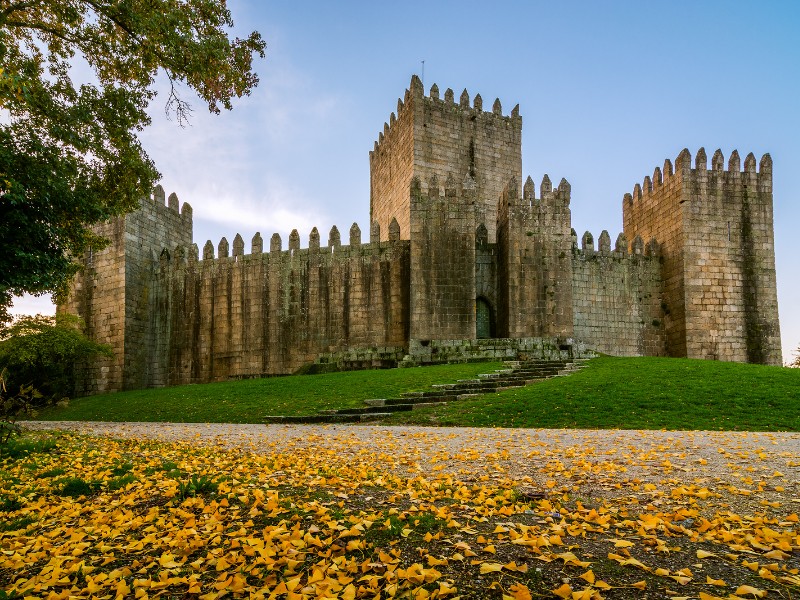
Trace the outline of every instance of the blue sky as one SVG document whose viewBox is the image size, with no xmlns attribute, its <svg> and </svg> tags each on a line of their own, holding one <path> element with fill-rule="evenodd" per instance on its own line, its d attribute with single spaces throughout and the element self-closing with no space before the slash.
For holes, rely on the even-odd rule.
<svg viewBox="0 0 800 600">
<path fill-rule="evenodd" d="M 800 276 L 794 238 L 800 218 L 800 181 L 791 165 L 800 165 L 800 43 L 800 2 L 493 2 L 280 2 L 268 0 L 230 1 L 237 32 L 260 31 L 268 43 L 266 58 L 255 65 L 262 81 L 251 97 L 238 101 L 233 112 L 214 117 L 197 101 L 191 126 L 183 129 L 163 116 L 163 94 L 152 105 L 153 124 L 141 138 L 163 175 L 162 186 L 194 207 L 196 243 L 242 234 L 247 243 L 257 230 L 266 239 L 276 231 L 286 240 L 291 229 L 298 228 L 303 246 L 312 227 L 318 226 L 324 244 L 332 224 L 345 233 L 354 221 L 368 232 L 369 196 L 368 152 L 414 73 L 421 74 L 423 60 L 426 93 L 431 84 L 481 94 L 487 107 L 499 96 L 506 114 L 519 102 L 523 121 L 523 172 L 538 182 L 546 172 L 554 182 L 565 176 L 572 185 L 572 221 L 577 233 L 609 231 L 613 240 L 622 228 L 622 196 L 668 158 L 673 160 L 685 146 L 694 154 L 702 145 L 710 156 L 719 147 L 727 158 L 735 148 L 741 155 L 770 153 L 774 161 L 774 201 L 776 258 L 784 360 L 789 360 L 800 343 Z M 20 300 L 17 310 L 35 312 L 37 306 Z"/>
</svg>

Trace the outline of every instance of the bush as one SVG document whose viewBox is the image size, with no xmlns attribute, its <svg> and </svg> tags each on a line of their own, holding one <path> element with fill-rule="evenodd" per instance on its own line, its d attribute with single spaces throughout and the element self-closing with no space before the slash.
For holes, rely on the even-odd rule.
<svg viewBox="0 0 800 600">
<path fill-rule="evenodd" d="M 19 434 L 20 430 L 16 422 L 19 417 L 26 416 L 31 416 L 35 414 L 34 407 L 41 398 L 41 394 L 30 385 L 20 387 L 19 392 L 10 394 L 7 384 L 7 371 L 0 368 L 0 455 L 7 447 L 12 437 Z"/>
<path fill-rule="evenodd" d="M 100 355 L 111 356 L 110 347 L 90 341 L 79 329 L 80 319 L 71 315 L 43 316 L 21 316 L 0 333 L 0 371 L 5 370 L 5 386 L 8 394 L 17 394 L 17 390 L 30 387 L 41 395 L 31 399 L 34 405 L 70 397 L 75 393 L 75 364 Z"/>
</svg>

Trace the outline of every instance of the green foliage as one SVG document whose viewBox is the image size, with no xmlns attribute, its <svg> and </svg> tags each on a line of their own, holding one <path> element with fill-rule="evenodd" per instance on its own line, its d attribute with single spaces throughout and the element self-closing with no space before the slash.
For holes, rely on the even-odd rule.
<svg viewBox="0 0 800 600">
<path fill-rule="evenodd" d="M 56 449 L 57 445 L 55 440 L 51 438 L 37 439 L 29 439 L 23 438 L 21 439 L 10 439 L 4 444 L 0 444 L 0 456 L 4 458 L 15 460 L 27 457 L 32 454 L 41 453 L 48 453 Z M 38 467 L 34 462 L 30 470 L 36 470 Z"/>
<path fill-rule="evenodd" d="M 435 514 L 425 512 L 411 516 L 409 520 L 416 534 L 423 535 L 429 533 L 435 533 L 447 526 L 447 521 L 436 516 Z"/>
<path fill-rule="evenodd" d="M 100 485 L 96 482 L 89 482 L 77 477 L 72 477 L 61 481 L 60 486 L 56 489 L 55 493 L 60 496 L 71 497 L 76 498 L 82 496 L 89 496 L 99 489 Z"/>
<path fill-rule="evenodd" d="M 178 483 L 178 497 L 183 500 L 189 497 L 194 497 L 198 495 L 208 495 L 215 494 L 218 490 L 218 483 L 211 477 L 207 475 L 192 475 L 186 482 L 182 481 Z"/>
<path fill-rule="evenodd" d="M 788 365 L 789 367 L 796 368 L 800 368 L 800 345 L 795 352 L 794 360 L 790 363 Z"/>
<path fill-rule="evenodd" d="M 164 106 L 183 125 L 192 109 L 178 94 L 179 85 L 189 86 L 217 114 L 222 106 L 230 110 L 232 98 L 248 94 L 259 80 L 252 70 L 253 54 L 262 56 L 265 45 L 258 33 L 231 40 L 227 32 L 234 25 L 225 3 L 214 0 L 150 0 L 146 2 L 111 2 L 107 0 L 61 0 L 57 2 L 10 2 L 0 7 L 0 109 L 6 117 L 0 126 L 0 221 L 3 225 L 3 252 L 0 256 L 0 321 L 6 320 L 12 294 L 62 292 L 77 267 L 74 260 L 90 248 L 100 248 L 105 242 L 92 233 L 89 226 L 135 209 L 141 197 L 149 193 L 160 174 L 141 146 L 137 133 L 150 123 L 146 109 L 155 96 L 154 83 L 157 73 L 164 73 L 172 86 Z M 87 84 L 74 84 L 76 56 L 94 71 Z"/>
<path fill-rule="evenodd" d="M 136 477 L 132 474 L 129 474 L 117 477 L 108 481 L 105 488 L 109 491 L 114 491 L 125 488 L 128 485 L 136 481 Z"/>
<path fill-rule="evenodd" d="M 79 331 L 79 319 L 70 315 L 42 316 L 21 317 L 5 330 L 0 342 L 0 369 L 6 369 L 6 386 L 9 392 L 20 388 L 19 396 L 23 396 L 22 390 L 26 389 L 32 409 L 46 401 L 56 401 L 72 395 L 75 387 L 75 365 L 99 355 L 111 356 L 109 347 L 91 341 Z"/>
<path fill-rule="evenodd" d="M 374 524 L 365 534 L 364 538 L 367 543 L 375 547 L 384 547 L 389 545 L 394 541 L 400 538 L 403 529 L 409 525 L 395 514 L 391 514 L 384 522 Z"/>
<path fill-rule="evenodd" d="M 668 429 L 718 429 L 763 431 L 800 430 L 800 370 L 726 362 L 665 358 L 624 358 L 603 356 L 589 361 L 587 368 L 574 374 L 475 398 L 396 414 L 382 422 L 396 424 L 501 427 Z M 295 376 L 134 391 L 80 399 L 63 408 L 47 408 L 40 413 L 39 419 L 76 420 L 258 423 L 268 414 L 310 414 L 323 409 L 363 406 L 363 399 L 397 397 L 401 392 L 425 389 L 432 384 L 471 378 L 502 367 L 499 363 L 488 363 L 367 371 L 354 371 L 311 376 Z"/>
<path fill-rule="evenodd" d="M 30 525 L 36 522 L 34 518 L 30 517 L 20 517 L 20 518 L 7 521 L 3 522 L 0 522 L 0 531 L 16 531 L 26 529 Z M 4 596 L 0 596 L 1 600 Z"/>
<path fill-rule="evenodd" d="M 11 498 L 3 496 L 0 496 L 0 512 L 14 512 L 20 509 L 23 505 L 21 501 L 17 498 Z"/>
<path fill-rule="evenodd" d="M 30 416 L 35 414 L 34 405 L 41 396 L 31 385 L 20 386 L 19 391 L 15 393 L 10 391 L 7 381 L 7 370 L 0 367 L 0 455 L 1 455 L 13 436 L 19 435 L 20 430 L 15 421 L 22 416 Z"/>
<path fill-rule="evenodd" d="M 38 419 L 53 420 L 145 421 L 263 423 L 264 415 L 282 414 L 293 415 L 313 414 L 321 409 L 357 407 L 362 406 L 365 399 L 397 397 L 402 392 L 428 389 L 430 385 L 474 378 L 480 373 L 490 372 L 501 367 L 501 363 L 468 363 L 448 365 L 367 371 L 349 371 L 318 375 L 307 375 L 245 380 L 131 391 L 100 395 L 71 401 L 67 407 L 50 407 L 39 412 Z"/>
<path fill-rule="evenodd" d="M 111 475 L 115 477 L 120 477 L 125 475 L 129 473 L 133 468 L 133 464 L 129 462 L 126 462 L 115 466 L 110 472 Z"/>
<path fill-rule="evenodd" d="M 50 478 L 58 476 L 65 474 L 66 470 L 61 467 L 57 467 L 43 472 L 38 474 L 36 478 Z"/>
</svg>

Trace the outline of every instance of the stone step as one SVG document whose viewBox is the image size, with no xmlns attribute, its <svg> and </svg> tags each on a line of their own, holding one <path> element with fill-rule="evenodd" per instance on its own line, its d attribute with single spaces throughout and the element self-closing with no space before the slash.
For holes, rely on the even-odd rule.
<svg viewBox="0 0 800 600">
<path fill-rule="evenodd" d="M 423 392 L 413 392 L 401 393 L 399 397 L 405 398 L 410 400 L 415 399 L 422 399 L 431 397 L 446 396 L 454 396 L 458 394 L 459 390 L 447 389 L 439 389 Z"/>
<path fill-rule="evenodd" d="M 514 369 L 527 368 L 538 368 L 555 367 L 562 368 L 569 363 L 565 361 L 546 361 L 542 362 L 534 361 L 504 361 L 504 365 L 508 368 Z"/>
<path fill-rule="evenodd" d="M 267 424 L 325 424 L 348 423 L 360 422 L 376 420 L 391 416 L 392 412 L 370 412 L 372 413 L 354 414 L 322 414 L 310 415 L 288 416 L 265 416 L 263 421 Z"/>
<path fill-rule="evenodd" d="M 465 390 L 477 390 L 479 389 L 489 391 L 497 387 L 499 380 L 494 380 L 490 381 L 484 381 L 479 384 L 448 384 L 435 389 L 435 393 L 446 392 L 457 392 Z"/>
<path fill-rule="evenodd" d="M 585 367 L 586 360 L 574 361 L 559 361 L 529 360 L 527 361 L 503 361 L 508 368 L 499 369 L 492 373 L 480 374 L 474 379 L 459 380 L 455 383 L 432 385 L 430 390 L 402 393 L 399 398 L 369 399 L 364 401 L 366 406 L 362 408 L 334 409 L 321 411 L 317 415 L 297 416 L 266 416 L 265 423 L 346 423 L 376 420 L 389 416 L 393 413 L 413 410 L 424 407 L 439 406 L 448 402 L 479 397 L 492 392 L 522 387 L 553 377 L 566 376 Z"/>
<path fill-rule="evenodd" d="M 351 415 L 376 414 L 391 412 L 397 412 L 408 411 L 412 409 L 411 404 L 407 403 L 403 403 L 401 404 L 397 404 L 378 406 L 372 406 L 360 408 L 352 408 L 333 410 L 320 411 L 320 414 Z"/>
<path fill-rule="evenodd" d="M 393 413 L 387 412 L 385 413 L 373 413 L 361 415 L 359 420 L 363 422 L 368 421 L 379 420 L 390 416 Z"/>
<path fill-rule="evenodd" d="M 337 423 L 344 423 L 357 422 L 361 420 L 360 415 L 326 415 L 317 414 L 313 415 L 283 415 L 285 416 L 273 415 L 263 417 L 265 424 L 314 424 Z"/>
</svg>

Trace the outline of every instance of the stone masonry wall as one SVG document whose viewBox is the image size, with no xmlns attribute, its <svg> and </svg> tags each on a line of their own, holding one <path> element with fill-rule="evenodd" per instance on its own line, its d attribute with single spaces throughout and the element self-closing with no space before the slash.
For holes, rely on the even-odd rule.
<svg viewBox="0 0 800 600">
<path fill-rule="evenodd" d="M 122 300 L 125 294 L 125 219 L 121 217 L 96 226 L 94 231 L 110 241 L 109 245 L 101 251 L 88 253 L 83 260 L 82 269 L 74 278 L 70 294 L 66 301 L 58 306 L 57 312 L 78 315 L 83 322 L 85 334 L 92 340 L 109 345 L 113 353 L 112 357 L 99 357 L 86 364 L 79 365 L 75 393 L 80 396 L 122 389 L 123 379 L 125 305 Z"/>
<path fill-rule="evenodd" d="M 747 154 L 742 172 L 739 153 L 733 150 L 725 170 L 722 153 L 718 150 L 712 158 L 711 171 L 707 168 L 705 151 L 697 153 L 695 169 L 690 169 L 690 158 L 687 153 L 681 163 L 684 189 L 683 218 L 685 234 L 684 262 L 686 303 L 687 353 L 689 357 L 782 365 L 775 276 L 772 204 L 772 161 L 768 154 L 762 157 L 757 173 L 755 155 Z"/>
<path fill-rule="evenodd" d="M 520 199 L 517 181 L 512 178 L 500 199 L 498 210 L 498 335 L 513 338 L 531 337 L 571 337 L 573 333 L 573 319 L 571 250 L 572 243 L 569 206 L 570 186 L 563 178 L 557 189 L 553 189 L 549 178 L 546 174 L 540 187 L 540 200 L 535 198 L 533 181 L 528 177 Z"/>
<path fill-rule="evenodd" d="M 651 252 L 646 255 L 641 239 L 637 238 L 632 245 L 634 254 L 629 254 L 627 241 L 621 233 L 612 251 L 608 232 L 603 231 L 599 239 L 599 245 L 596 251 L 593 238 L 587 231 L 582 238 L 582 249 L 575 246 L 572 252 L 574 335 L 588 346 L 600 352 L 618 356 L 665 356 L 664 326 L 661 305 L 661 268 L 659 257 L 652 253 L 652 246 L 647 246 Z"/>
<path fill-rule="evenodd" d="M 632 194 L 626 194 L 623 200 L 623 217 L 624 235 L 629 242 L 638 237 L 646 241 L 657 240 L 661 254 L 662 300 L 664 304 L 664 322 L 667 355 L 672 356 L 687 357 L 684 279 L 684 232 L 681 214 L 683 194 L 682 182 L 679 176 L 674 175 L 671 161 L 666 159 L 662 170 L 656 166 L 652 179 L 646 176 L 643 185 L 636 184 Z"/>
<path fill-rule="evenodd" d="M 667 353 L 672 356 L 781 364 L 774 259 L 772 208 L 772 163 L 768 154 L 761 159 L 760 172 L 756 172 L 755 156 L 748 155 L 742 172 L 738 153 L 734 151 L 725 170 L 722 152 L 716 151 L 709 172 L 705 150 L 701 148 L 697 154 L 695 168 L 691 169 L 691 156 L 685 148 L 676 159 L 674 174 L 671 162 L 667 159 L 663 172 L 657 168 L 651 181 L 649 176 L 623 202 L 625 235 L 629 240 L 638 235 L 645 239 L 657 239 L 662 256 L 662 279 Z"/>
<path fill-rule="evenodd" d="M 217 259 L 209 241 L 200 262 L 194 245 L 183 260 L 179 251 L 159 269 L 155 302 L 156 346 L 169 350 L 158 357 L 165 369 L 155 371 L 150 386 L 200 382 L 291 373 L 325 353 L 339 352 L 352 348 L 375 348 L 376 353 L 406 345 L 409 323 L 409 243 L 397 240 L 381 243 L 361 244 L 361 232 L 355 224 L 350 233 L 350 245 L 341 245 L 337 228 L 332 229 L 327 246 L 321 246 L 316 228 L 310 235 L 308 248 L 300 249 L 298 232 L 293 231 L 286 251 L 276 233 L 271 239 L 269 252 L 263 252 L 260 234 L 253 238 L 250 254 L 244 254 L 243 241 L 237 235 L 230 255 L 227 239 L 219 243 Z"/>
<path fill-rule="evenodd" d="M 402 239 L 409 239 L 410 225 L 409 191 L 411 180 L 414 175 L 414 100 L 407 89 L 404 100 L 397 99 L 397 117 L 393 112 L 369 155 L 370 163 L 370 223 L 377 223 L 383 235 L 383 242 L 388 239 L 389 225 L 394 218 L 399 224 Z"/>
<path fill-rule="evenodd" d="M 171 249 L 161 256 L 166 248 L 188 248 L 192 241 L 192 208 L 187 202 L 180 206 L 177 195 L 171 193 L 165 204 L 163 187 L 156 186 L 152 199 L 145 199 L 140 210 L 125 217 L 125 288 L 124 301 L 125 311 L 124 340 L 125 348 L 123 389 L 139 389 L 147 386 L 148 382 L 163 376 L 159 369 L 163 369 L 163 364 L 154 361 L 154 357 L 166 349 L 158 347 L 159 340 L 155 336 L 153 304 L 154 298 L 154 274 L 160 260 L 170 258 Z"/>
<path fill-rule="evenodd" d="M 411 320 L 410 339 L 449 339 L 474 338 L 476 334 L 475 322 L 476 304 L 475 238 L 477 225 L 475 215 L 475 183 L 469 178 L 460 186 L 450 175 L 441 189 L 438 178 L 434 175 L 423 192 L 419 179 L 413 178 L 411 185 L 411 276 L 410 285 Z"/>
<path fill-rule="evenodd" d="M 76 276 L 69 299 L 57 310 L 78 315 L 83 321 L 86 334 L 92 339 L 110 346 L 114 355 L 110 358 L 101 358 L 82 368 L 77 393 L 88 394 L 143 387 L 150 378 L 148 362 L 153 349 L 150 304 L 152 300 L 152 286 L 157 257 L 162 248 L 190 244 L 192 239 L 192 209 L 186 202 L 180 211 L 178 197 L 172 193 L 167 204 L 162 186 L 156 186 L 153 196 L 142 200 L 139 210 L 97 226 L 95 231 L 110 241 L 109 247 L 84 257 L 84 270 Z"/>
<path fill-rule="evenodd" d="M 468 92 L 464 89 L 457 104 L 452 89 L 445 90 L 444 99 L 440 99 L 438 85 L 430 87 L 430 96 L 425 97 L 422 82 L 414 75 L 402 101 L 398 100 L 397 118 L 393 113 L 370 154 L 371 200 L 371 220 L 379 223 L 384 233 L 393 217 L 399 222 L 402 239 L 409 239 L 408 189 L 413 176 L 427 183 L 435 174 L 441 183 L 451 176 L 459 183 L 469 177 L 475 181 L 477 204 L 477 221 L 486 224 L 490 243 L 495 243 L 497 201 L 511 176 L 521 180 L 521 119 L 517 105 L 508 116 L 503 116 L 500 100 L 495 99 L 491 112 L 484 111 L 481 95 L 476 95 L 471 106 Z"/>
</svg>

